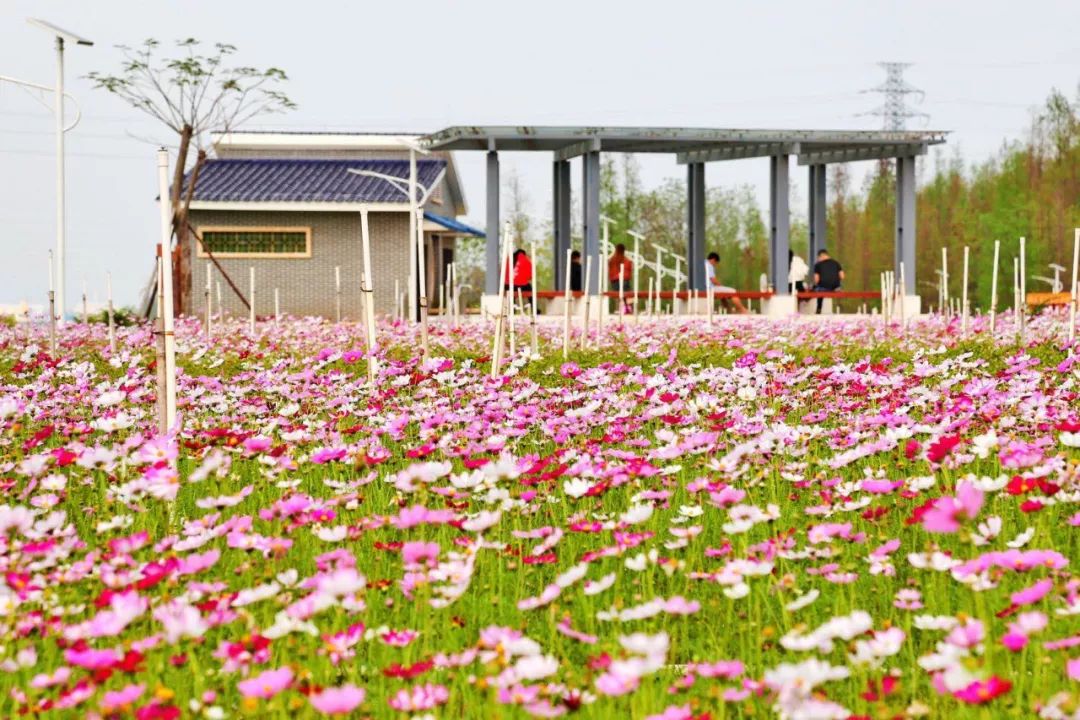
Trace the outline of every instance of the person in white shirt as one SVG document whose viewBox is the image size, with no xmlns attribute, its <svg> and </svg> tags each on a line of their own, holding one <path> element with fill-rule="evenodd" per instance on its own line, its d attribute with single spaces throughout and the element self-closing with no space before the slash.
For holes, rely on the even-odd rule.
<svg viewBox="0 0 1080 720">
<path fill-rule="evenodd" d="M 707 284 L 711 285 L 714 292 L 721 293 L 736 293 L 735 289 L 720 284 L 716 276 L 716 268 L 719 262 L 719 256 L 716 252 L 712 252 L 707 255 L 706 274 L 706 280 Z M 721 302 L 725 307 L 730 308 L 733 306 L 736 311 L 741 314 L 745 314 L 748 312 L 738 297 L 732 297 L 730 298 L 721 298 Z"/>
<path fill-rule="evenodd" d="M 809 267 L 803 259 L 789 250 L 789 267 L 788 282 L 789 286 L 793 286 L 797 292 L 801 292 L 805 290 L 805 281 L 809 273 Z"/>
</svg>

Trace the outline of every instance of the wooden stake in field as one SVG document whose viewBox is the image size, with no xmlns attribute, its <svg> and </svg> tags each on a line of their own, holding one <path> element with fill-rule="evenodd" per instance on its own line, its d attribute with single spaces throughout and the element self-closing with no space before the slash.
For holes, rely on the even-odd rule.
<svg viewBox="0 0 1080 720">
<path fill-rule="evenodd" d="M 1013 291 L 1013 307 L 1014 325 L 1017 342 L 1019 342 L 1021 334 L 1020 323 L 1020 292 L 1019 269 L 1019 259 L 1015 256 L 1013 267 L 1014 271 L 1013 276 L 1014 284 Z"/>
<path fill-rule="evenodd" d="M 1020 337 L 1022 343 L 1026 332 L 1027 297 L 1026 292 L 1026 238 L 1022 236 L 1020 239 L 1019 276 L 1020 306 Z"/>
<path fill-rule="evenodd" d="M 216 299 L 217 303 L 219 320 L 224 320 L 224 307 L 222 303 L 222 296 L 221 285 L 220 281 L 215 281 L 216 295 Z"/>
<path fill-rule="evenodd" d="M 510 279 L 508 250 L 510 231 L 510 224 L 506 221 L 501 240 L 500 264 L 499 269 L 498 306 L 495 321 L 495 329 L 493 343 L 491 371 L 491 378 L 497 378 L 500 371 L 503 354 L 506 317 L 506 299 L 508 284 Z"/>
<path fill-rule="evenodd" d="M 376 376 L 378 371 L 377 342 L 375 323 L 374 304 L 373 272 L 371 261 L 369 224 L 368 211 L 364 209 L 361 213 L 361 225 L 363 268 L 361 276 L 361 293 L 364 299 L 364 307 L 368 357 L 367 361 L 369 384 L 374 388 Z M 397 291 L 398 281 L 395 279 L 395 294 L 394 302 L 397 306 Z"/>
<path fill-rule="evenodd" d="M 645 309 L 651 317 L 655 317 L 654 290 L 654 278 L 650 276 L 649 281 L 648 294 L 646 300 Z"/>
<path fill-rule="evenodd" d="M 427 282 L 426 251 L 424 243 L 423 224 L 423 212 L 422 208 L 416 208 L 416 226 L 417 266 L 421 328 L 422 356 L 425 360 L 429 357 L 429 343 L 428 320 L 429 306 L 427 292 Z"/>
<path fill-rule="evenodd" d="M 255 308 L 255 272 L 254 267 L 249 267 L 249 333 L 253 336 L 255 332 L 256 317 Z"/>
<path fill-rule="evenodd" d="M 107 310 L 108 334 L 108 338 L 110 354 L 116 354 L 116 341 L 114 317 L 114 311 L 112 294 L 111 273 L 107 271 L 106 278 Z"/>
<path fill-rule="evenodd" d="M 582 326 L 582 332 L 580 340 L 580 349 L 584 350 L 587 346 L 587 340 L 589 328 L 591 320 L 590 315 L 590 295 L 591 291 L 590 282 L 591 276 L 592 256 L 588 255 L 586 258 L 584 284 L 583 282 L 584 296 L 584 314 Z"/>
<path fill-rule="evenodd" d="M 171 243 L 173 224 L 173 210 L 169 201 L 168 152 L 162 148 L 158 153 L 159 189 L 161 224 L 161 269 L 162 277 L 160 303 L 163 309 L 163 327 L 166 373 L 166 430 L 171 431 L 175 428 L 177 412 L 176 365 L 174 326 L 173 289 L 173 273 Z"/>
<path fill-rule="evenodd" d="M 341 283 L 340 266 L 335 266 L 335 290 L 336 312 L 336 322 L 341 323 Z"/>
<path fill-rule="evenodd" d="M 713 324 L 714 308 L 714 296 L 713 283 L 706 280 L 706 287 L 707 313 L 709 326 Z M 704 277 L 708 278 L 708 261 L 706 261 L 706 267 Z"/>
<path fill-rule="evenodd" d="M 570 344 L 570 321 L 571 301 L 572 297 L 571 290 L 571 282 L 572 250 L 567 248 L 567 253 L 564 283 L 564 298 L 563 339 L 563 356 L 564 360 L 568 359 L 569 348 Z"/>
<path fill-rule="evenodd" d="M 400 300 L 401 296 L 400 287 L 400 281 L 395 277 L 394 284 L 394 318 L 395 322 L 400 321 Z"/>
<path fill-rule="evenodd" d="M 996 327 L 996 311 L 998 299 L 998 277 L 999 269 L 1000 241 L 995 241 L 993 261 L 992 279 L 991 286 L 991 302 L 989 310 L 989 332 L 992 340 L 994 336 Z"/>
<path fill-rule="evenodd" d="M 50 355 L 55 357 L 57 350 L 55 296 L 54 281 L 53 258 L 52 249 L 48 253 L 49 275 L 48 306 L 49 318 Z"/>
<path fill-rule="evenodd" d="M 968 289 L 969 271 L 969 246 L 965 245 L 963 257 L 962 290 L 961 323 L 963 337 L 967 337 L 970 310 L 969 305 L 969 293 Z"/>
<path fill-rule="evenodd" d="M 1070 306 L 1068 339 L 1071 344 L 1075 338 L 1077 313 L 1078 295 L 1078 265 L 1080 265 L 1080 228 L 1074 228 L 1074 245 L 1070 292 Z"/>
<path fill-rule="evenodd" d="M 206 283 L 204 295 L 205 297 L 205 334 L 207 339 L 211 338 L 212 328 L 212 304 L 211 300 L 212 286 L 212 265 L 208 262 L 206 265 Z"/>
<path fill-rule="evenodd" d="M 620 262 L 619 273 L 619 279 L 618 306 L 620 328 L 623 327 L 625 311 L 624 267 Z"/>
<path fill-rule="evenodd" d="M 904 262 L 899 263 L 899 276 L 895 291 L 895 295 L 899 301 L 899 317 L 902 327 L 906 328 L 907 324 L 907 316 L 905 304 L 906 297 L 905 272 Z"/>
<path fill-rule="evenodd" d="M 274 308 L 275 322 L 280 323 L 281 318 L 279 296 L 279 288 L 275 287 L 274 290 Z"/>
<path fill-rule="evenodd" d="M 947 247 L 942 247 L 942 272 L 941 276 L 942 292 L 942 308 L 948 308 L 950 299 L 948 283 L 949 281 L 947 257 Z"/>
<path fill-rule="evenodd" d="M 159 254 L 156 260 L 156 274 L 158 298 L 157 307 L 157 314 L 154 325 L 155 349 L 155 363 L 157 384 L 156 391 L 156 407 L 158 434 L 164 434 L 168 431 L 166 378 L 167 372 L 164 331 L 164 310 L 162 298 L 163 284 L 162 259 L 160 255 L 161 249 L 158 245 Z"/>
<path fill-rule="evenodd" d="M 677 255 L 675 258 L 675 269 L 672 305 L 672 315 L 678 315 L 682 313 L 678 305 L 678 295 L 680 282 L 681 268 L 681 260 Z"/>
<path fill-rule="evenodd" d="M 537 304 L 537 288 L 535 267 L 538 262 L 536 251 L 535 240 L 530 240 L 530 250 L 534 265 L 533 275 L 530 279 L 530 285 L 532 289 L 530 293 L 531 317 L 531 351 L 533 356 L 538 356 Z"/>
</svg>

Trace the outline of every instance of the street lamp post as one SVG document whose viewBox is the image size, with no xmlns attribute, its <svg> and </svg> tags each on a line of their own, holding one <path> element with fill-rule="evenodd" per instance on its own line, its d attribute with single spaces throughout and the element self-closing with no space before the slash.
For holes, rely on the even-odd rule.
<svg viewBox="0 0 1080 720">
<path fill-rule="evenodd" d="M 64 139 L 64 68 L 63 61 L 65 39 L 79 45 L 92 46 L 93 42 L 40 19 L 28 18 L 28 22 L 54 35 L 55 39 L 57 59 L 54 115 L 55 113 L 57 180 L 57 238 L 56 242 L 57 270 L 57 300 L 61 323 L 66 307 L 65 289 L 66 285 L 65 242 L 65 162 Z"/>
</svg>

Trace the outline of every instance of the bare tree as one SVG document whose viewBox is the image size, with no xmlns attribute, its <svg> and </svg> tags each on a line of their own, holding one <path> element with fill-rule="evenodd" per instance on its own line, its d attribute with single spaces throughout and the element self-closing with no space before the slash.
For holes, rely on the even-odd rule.
<svg viewBox="0 0 1080 720">
<path fill-rule="evenodd" d="M 216 43 L 211 52 L 202 53 L 199 40 L 189 38 L 177 42 L 177 57 L 163 57 L 158 54 L 159 42 L 150 38 L 137 48 L 119 46 L 124 58 L 117 74 L 93 72 L 87 76 L 97 88 L 104 89 L 161 123 L 178 136 L 177 160 L 170 194 L 177 260 L 174 264 L 174 303 L 177 313 L 190 311 L 191 277 L 188 213 L 200 170 L 206 159 L 206 144 L 210 132 L 229 132 L 255 116 L 295 109 L 295 104 L 277 87 L 288 79 L 285 72 L 273 67 L 262 70 L 246 66 L 226 66 L 226 60 L 237 51 L 233 45 Z M 185 189 L 184 180 L 192 144 L 198 152 Z"/>
</svg>

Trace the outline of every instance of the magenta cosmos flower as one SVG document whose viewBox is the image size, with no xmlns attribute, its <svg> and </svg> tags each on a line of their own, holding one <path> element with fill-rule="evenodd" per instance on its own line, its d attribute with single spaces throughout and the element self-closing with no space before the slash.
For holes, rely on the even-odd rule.
<svg viewBox="0 0 1080 720">
<path fill-rule="evenodd" d="M 963 518 L 974 519 L 978 514 L 984 502 L 984 493 L 972 483 L 962 482 L 958 484 L 956 497 L 943 497 L 938 499 L 933 506 L 923 517 L 923 523 L 927 531 L 938 533 L 953 533 L 960 529 L 960 522 Z"/>
</svg>

